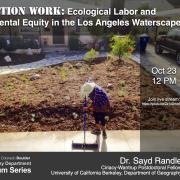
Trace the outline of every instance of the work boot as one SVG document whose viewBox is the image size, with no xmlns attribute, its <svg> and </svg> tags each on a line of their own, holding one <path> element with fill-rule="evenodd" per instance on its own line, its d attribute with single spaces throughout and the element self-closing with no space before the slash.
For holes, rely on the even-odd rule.
<svg viewBox="0 0 180 180">
<path fill-rule="evenodd" d="M 92 131 L 91 134 L 98 135 L 102 134 L 100 133 L 102 132 L 98 129 L 96 129 Z"/>
<path fill-rule="evenodd" d="M 107 139 L 107 135 L 105 129 L 103 132 L 103 138 L 106 139 Z"/>
</svg>

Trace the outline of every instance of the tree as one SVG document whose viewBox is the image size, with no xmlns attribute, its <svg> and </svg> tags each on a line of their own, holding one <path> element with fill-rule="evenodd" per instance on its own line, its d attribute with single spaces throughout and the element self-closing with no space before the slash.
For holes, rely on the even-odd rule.
<svg viewBox="0 0 180 180">
<path fill-rule="evenodd" d="M 119 61 L 120 60 L 121 60 L 122 57 L 126 57 L 132 54 L 133 50 L 134 50 L 135 44 L 134 40 L 131 39 L 130 36 L 126 36 L 122 37 L 115 35 L 112 37 L 112 41 L 111 48 L 112 49 L 111 53 L 113 56 L 117 56 Z"/>
</svg>

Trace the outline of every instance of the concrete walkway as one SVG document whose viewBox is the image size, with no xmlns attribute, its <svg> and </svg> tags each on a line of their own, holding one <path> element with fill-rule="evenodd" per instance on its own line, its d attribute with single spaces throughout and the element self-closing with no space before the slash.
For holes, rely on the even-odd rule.
<svg viewBox="0 0 180 180">
<path fill-rule="evenodd" d="M 139 131 L 129 130 L 124 130 L 120 131 L 107 131 L 108 136 L 108 140 L 103 140 L 102 136 L 97 137 L 93 135 L 88 132 L 87 137 L 87 142 L 92 143 L 97 140 L 100 146 L 96 152 L 137 152 L 141 151 L 150 152 L 180 152 L 180 145 L 179 141 L 180 135 L 180 130 L 166 130 L 162 131 L 152 130 Z M 0 152 L 61 152 L 71 152 L 84 151 L 82 150 L 73 150 L 71 144 L 72 146 L 72 141 L 77 142 L 82 142 L 83 138 L 83 132 L 77 131 L 79 132 L 71 131 L 61 131 L 57 132 L 35 132 L 13 133 L 0 133 Z M 91 151 L 85 151 L 88 152 L 93 152 Z"/>
<path fill-rule="evenodd" d="M 3 75 L 8 74 L 21 72 L 30 70 L 35 69 L 37 69 L 50 66 L 59 64 L 70 61 L 75 61 L 82 60 L 85 54 L 85 52 L 81 53 L 62 53 L 54 52 L 52 53 L 48 53 L 45 58 L 39 61 L 34 62 L 30 63 L 17 65 L 5 66 L 0 66 L 0 75 Z M 107 55 L 107 53 L 101 53 L 100 52 L 99 57 L 106 57 Z"/>
<path fill-rule="evenodd" d="M 140 148 L 142 152 L 176 152 L 180 152 L 180 141 L 179 143 L 180 135 L 180 130 L 161 130 L 163 131 L 157 130 L 143 130 L 145 131 L 140 131 Z"/>
<path fill-rule="evenodd" d="M 20 151 L 27 152 L 27 151 L 34 152 L 67 152 L 78 151 L 76 150 L 72 150 L 72 141 L 81 143 L 83 140 L 83 132 L 77 131 L 79 132 L 60 131 L 58 132 L 35 132 L 13 133 L 1 133 L 0 136 L 0 151 L 3 152 L 16 152 Z M 139 131 L 108 131 L 107 134 L 108 134 L 108 138 L 107 140 L 103 140 L 102 135 L 97 137 L 89 133 L 88 131 L 87 136 L 87 142 L 92 143 L 96 141 L 96 138 L 100 146 L 99 150 L 96 151 L 105 152 L 115 152 L 113 151 L 120 152 L 126 152 L 139 151 L 140 149 L 140 135 Z"/>
<path fill-rule="evenodd" d="M 82 60 L 85 54 L 85 52 L 83 53 L 66 53 L 66 54 L 55 52 L 51 52 L 53 53 L 48 53 L 45 58 L 39 61 L 30 63 L 17 65 L 5 66 L 0 66 L 0 75 L 4 75 L 8 74 L 21 72 L 30 70 L 35 69 L 37 69 L 50 66 L 59 64 L 70 61 L 75 61 Z M 138 63 L 140 63 L 140 55 L 138 54 L 134 54 L 132 57 L 132 59 Z M 103 52 L 105 53 L 100 53 L 99 57 L 106 57 L 107 55 L 107 53 Z"/>
</svg>

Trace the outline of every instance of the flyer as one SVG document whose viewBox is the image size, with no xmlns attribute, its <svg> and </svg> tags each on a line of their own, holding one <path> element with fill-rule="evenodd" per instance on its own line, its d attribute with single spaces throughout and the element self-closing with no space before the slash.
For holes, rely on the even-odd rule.
<svg viewBox="0 0 180 180">
<path fill-rule="evenodd" d="M 6 180 L 17 179 L 21 180 L 44 179 L 74 179 L 97 178 L 110 179 L 153 178 L 158 179 L 163 178 L 176 179 L 180 177 L 180 42 L 180 0 L 35 0 L 31 1 L 23 0 L 0 0 L 0 179 Z"/>
</svg>

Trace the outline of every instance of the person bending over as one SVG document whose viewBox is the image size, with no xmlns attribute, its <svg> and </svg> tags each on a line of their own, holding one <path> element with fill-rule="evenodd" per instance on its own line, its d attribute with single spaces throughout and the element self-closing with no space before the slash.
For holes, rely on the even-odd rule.
<svg viewBox="0 0 180 180">
<path fill-rule="evenodd" d="M 86 98 L 88 103 L 87 107 L 84 107 L 84 111 L 91 111 L 93 112 L 93 116 L 95 120 L 96 126 L 94 130 L 90 133 L 97 135 L 100 135 L 102 129 L 103 137 L 106 138 L 107 138 L 106 129 L 106 122 L 108 118 L 108 116 L 107 116 L 110 110 L 110 103 L 109 98 L 107 94 L 104 89 L 99 86 L 93 82 L 86 82 L 81 88 L 80 95 L 82 99 Z"/>
</svg>

